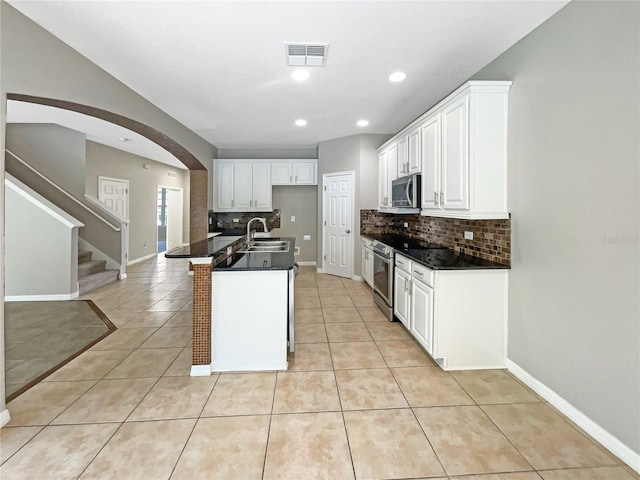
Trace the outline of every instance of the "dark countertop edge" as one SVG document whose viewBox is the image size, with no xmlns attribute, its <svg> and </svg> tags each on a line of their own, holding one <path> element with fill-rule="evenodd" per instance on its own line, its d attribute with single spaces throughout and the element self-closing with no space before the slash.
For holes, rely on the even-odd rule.
<svg viewBox="0 0 640 480">
<path fill-rule="evenodd" d="M 484 265 L 451 266 L 436 265 L 422 260 L 401 249 L 393 249 L 398 253 L 428 268 L 435 270 L 446 270 L 450 271 L 457 270 L 510 270 L 511 266 L 488 260 L 470 255 L 458 253 L 454 252 L 457 257 L 464 259 L 468 258 L 470 262 L 476 261 L 479 259 L 488 263 Z M 377 240 L 375 238 L 386 234 L 374 234 L 360 233 L 360 237 L 365 237 L 371 240 Z M 443 246 L 441 247 L 453 252 L 453 250 L 448 247 Z"/>
</svg>

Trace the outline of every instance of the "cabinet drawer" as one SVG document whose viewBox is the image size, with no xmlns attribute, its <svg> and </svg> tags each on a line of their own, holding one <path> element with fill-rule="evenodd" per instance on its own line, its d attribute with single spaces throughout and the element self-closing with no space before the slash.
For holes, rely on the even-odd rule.
<svg viewBox="0 0 640 480">
<path fill-rule="evenodd" d="M 407 258 L 400 255 L 396 254 L 395 259 L 395 267 L 409 274 L 411 274 L 412 270 L 412 261 Z"/>
<path fill-rule="evenodd" d="M 418 264 L 414 262 L 413 267 L 412 275 L 415 279 L 420 281 L 434 288 L 434 271 L 431 269 L 424 266 Z"/>
</svg>

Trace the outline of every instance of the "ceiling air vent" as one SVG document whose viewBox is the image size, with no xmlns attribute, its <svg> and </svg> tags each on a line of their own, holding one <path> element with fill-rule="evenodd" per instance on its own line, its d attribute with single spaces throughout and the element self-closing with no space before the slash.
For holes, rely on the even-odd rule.
<svg viewBox="0 0 640 480">
<path fill-rule="evenodd" d="M 288 43 L 285 44 L 287 59 L 287 65 L 292 66 L 323 66 L 325 65 L 329 44 L 308 44 Z"/>
<path fill-rule="evenodd" d="M 177 176 L 176 172 L 170 171 L 166 172 L 168 173 L 168 177 L 172 178 L 176 178 Z"/>
</svg>

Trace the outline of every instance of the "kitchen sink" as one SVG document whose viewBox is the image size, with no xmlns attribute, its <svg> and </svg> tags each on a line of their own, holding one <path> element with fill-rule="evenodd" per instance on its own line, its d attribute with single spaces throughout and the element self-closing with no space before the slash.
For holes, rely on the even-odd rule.
<svg viewBox="0 0 640 480">
<path fill-rule="evenodd" d="M 289 251 L 289 241 L 283 241 L 277 240 L 269 241 L 261 240 L 252 242 L 238 252 L 243 253 L 285 253 Z"/>
</svg>

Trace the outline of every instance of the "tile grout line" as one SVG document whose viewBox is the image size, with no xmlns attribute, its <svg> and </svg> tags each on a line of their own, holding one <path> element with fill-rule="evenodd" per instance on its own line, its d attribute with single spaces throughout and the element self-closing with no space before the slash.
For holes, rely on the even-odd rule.
<svg viewBox="0 0 640 480">
<path fill-rule="evenodd" d="M 264 479 L 266 469 L 267 457 L 269 449 L 270 437 L 272 420 L 273 420 L 275 401 L 278 379 L 280 371 L 276 371 L 276 375 L 274 383 L 272 398 L 271 410 L 269 416 L 269 423 L 267 431 L 267 436 L 265 444 L 264 454 L 264 458 L 263 462 L 261 479 Z"/>
</svg>

